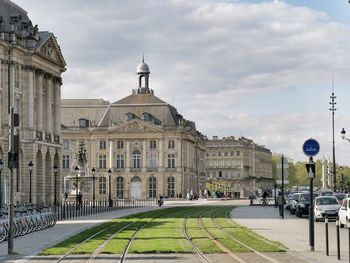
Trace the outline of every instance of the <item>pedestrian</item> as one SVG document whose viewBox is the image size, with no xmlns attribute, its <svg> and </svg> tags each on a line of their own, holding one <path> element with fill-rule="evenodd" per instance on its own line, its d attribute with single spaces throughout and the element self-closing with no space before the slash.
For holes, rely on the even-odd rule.
<svg viewBox="0 0 350 263">
<path fill-rule="evenodd" d="M 67 201 L 68 195 L 67 191 L 66 193 L 65 191 L 64 196 L 65 201 Z"/>
<path fill-rule="evenodd" d="M 268 190 L 265 190 L 262 197 L 263 197 L 262 204 L 262 205 L 266 205 L 267 204 L 266 200 L 269 196 L 268 192 L 266 191 Z"/>
</svg>

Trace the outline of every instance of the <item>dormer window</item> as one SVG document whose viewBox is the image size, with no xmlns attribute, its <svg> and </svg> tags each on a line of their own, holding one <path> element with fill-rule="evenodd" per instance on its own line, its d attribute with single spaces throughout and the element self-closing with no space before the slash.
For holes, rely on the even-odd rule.
<svg viewBox="0 0 350 263">
<path fill-rule="evenodd" d="M 89 126 L 89 120 L 82 118 L 80 119 L 79 120 L 79 127 L 82 128 L 88 128 Z"/>
<path fill-rule="evenodd" d="M 126 116 L 126 121 L 130 121 L 135 118 L 135 115 L 132 113 L 127 113 Z"/>
</svg>

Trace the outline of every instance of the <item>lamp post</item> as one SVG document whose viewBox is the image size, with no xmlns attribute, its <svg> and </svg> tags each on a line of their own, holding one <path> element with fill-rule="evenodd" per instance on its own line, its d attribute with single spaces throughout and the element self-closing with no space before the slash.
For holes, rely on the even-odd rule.
<svg viewBox="0 0 350 263">
<path fill-rule="evenodd" d="M 113 206 L 113 202 L 111 198 L 111 176 L 112 172 L 111 169 L 108 169 L 109 183 L 109 207 L 112 207 Z"/>
<path fill-rule="evenodd" d="M 75 177 L 76 184 L 75 186 L 76 188 L 76 209 L 78 209 L 78 178 L 79 168 L 77 165 L 75 168 L 76 179 Z"/>
<path fill-rule="evenodd" d="M 92 168 L 93 182 L 93 209 L 95 206 L 95 178 L 96 180 L 95 173 L 96 171 L 94 167 Z"/>
<path fill-rule="evenodd" d="M 336 165 L 335 152 L 335 148 L 334 131 L 334 114 L 336 109 L 335 107 L 336 103 L 335 101 L 336 97 L 334 94 L 334 92 L 332 92 L 332 94 L 330 97 L 331 101 L 329 102 L 331 106 L 331 108 L 329 109 L 332 113 L 332 140 L 333 158 L 333 176 L 334 174 L 333 181 L 333 191 L 336 192 Z M 333 83 L 333 79 L 332 77 L 332 81 Z"/>
<path fill-rule="evenodd" d="M 54 205 L 56 208 L 57 204 L 57 183 L 58 167 L 56 163 L 53 168 L 54 168 Z"/>
<path fill-rule="evenodd" d="M 31 160 L 28 164 L 29 172 L 29 202 L 31 205 L 32 201 L 32 177 L 33 163 Z"/>
<path fill-rule="evenodd" d="M 0 160 L 0 209 L 2 206 L 2 176 L 1 178 L 2 168 L 3 162 L 1 158 Z"/>
</svg>

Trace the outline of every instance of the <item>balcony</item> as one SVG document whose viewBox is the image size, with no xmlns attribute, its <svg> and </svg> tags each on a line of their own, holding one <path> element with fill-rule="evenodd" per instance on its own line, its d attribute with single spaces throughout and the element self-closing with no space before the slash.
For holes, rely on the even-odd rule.
<svg viewBox="0 0 350 263">
<path fill-rule="evenodd" d="M 141 167 L 139 168 L 130 168 L 130 171 L 133 172 L 141 172 L 142 168 Z"/>
<path fill-rule="evenodd" d="M 52 135 L 48 133 L 45 133 L 45 141 L 51 143 L 52 139 Z"/>
<path fill-rule="evenodd" d="M 42 141 L 43 137 L 43 132 L 39 131 L 36 131 L 36 138 L 35 139 L 39 141 Z"/>
<path fill-rule="evenodd" d="M 60 137 L 58 135 L 54 135 L 54 142 L 55 144 L 59 144 L 60 142 Z"/>
<path fill-rule="evenodd" d="M 156 167 L 147 167 L 147 172 L 158 172 L 158 168 Z"/>
</svg>

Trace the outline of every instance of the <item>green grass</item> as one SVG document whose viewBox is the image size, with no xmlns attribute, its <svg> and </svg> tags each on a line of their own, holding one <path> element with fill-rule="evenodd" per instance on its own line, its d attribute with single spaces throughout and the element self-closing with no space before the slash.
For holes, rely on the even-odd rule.
<svg viewBox="0 0 350 263">
<path fill-rule="evenodd" d="M 171 208 L 135 214 L 119 219 L 114 219 L 106 223 L 93 227 L 73 236 L 58 244 L 41 252 L 41 255 L 59 255 L 64 254 L 81 242 L 92 235 L 102 230 L 104 230 L 93 238 L 80 246 L 72 253 L 77 254 L 92 254 L 104 242 L 113 236 L 100 253 L 104 254 L 121 254 L 130 240 L 137 230 L 144 226 L 142 230 L 137 233 L 129 249 L 129 253 L 192 253 L 193 249 L 183 233 L 183 222 L 187 217 L 187 233 L 195 245 L 204 253 L 223 253 L 219 247 L 213 242 L 213 238 L 221 243 L 232 252 L 249 252 L 250 250 L 231 239 L 230 235 L 261 252 L 279 252 L 285 250 L 279 244 L 275 244 L 260 236 L 247 228 L 241 226 L 226 217 L 226 212 L 232 210 L 232 206 L 206 206 L 201 207 L 183 207 Z M 211 216 L 214 212 L 215 223 L 224 229 L 227 233 L 218 228 L 212 221 Z M 121 231 L 119 230 L 131 223 L 133 223 Z M 201 216 L 203 220 L 197 220 Z M 205 227 L 205 232 L 201 227 Z M 114 235 L 118 230 L 120 232 Z"/>
</svg>

